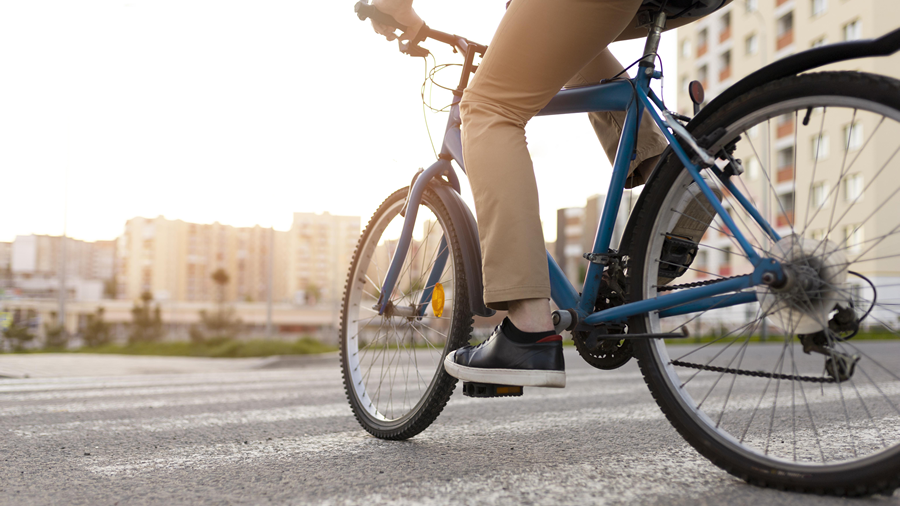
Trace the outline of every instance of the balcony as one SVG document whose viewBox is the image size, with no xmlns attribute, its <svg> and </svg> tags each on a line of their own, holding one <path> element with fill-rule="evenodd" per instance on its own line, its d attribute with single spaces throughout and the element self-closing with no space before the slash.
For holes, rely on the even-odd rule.
<svg viewBox="0 0 900 506">
<path fill-rule="evenodd" d="M 784 4 L 788 2 L 790 0 L 776 0 L 776 7 Z"/>
<path fill-rule="evenodd" d="M 793 165 L 788 165 L 777 169 L 776 181 L 779 183 L 790 181 L 794 178 L 794 169 Z"/>
<path fill-rule="evenodd" d="M 731 67 L 729 66 L 719 72 L 719 81 L 721 82 L 726 80 L 731 77 Z"/>
<path fill-rule="evenodd" d="M 727 41 L 731 36 L 731 30 L 730 26 L 721 31 L 719 35 L 719 42 L 721 43 Z"/>
<path fill-rule="evenodd" d="M 789 30 L 782 34 L 777 37 L 776 45 L 776 49 L 780 50 L 790 45 L 794 42 L 794 34 L 793 30 Z"/>
<path fill-rule="evenodd" d="M 786 121 L 777 125 L 776 133 L 776 137 L 780 139 L 781 138 L 790 136 L 794 131 L 794 124 L 793 117 L 788 121 Z"/>
<path fill-rule="evenodd" d="M 776 219 L 776 228 L 792 226 L 794 219 L 794 214 L 793 210 L 788 210 L 783 213 L 779 213 Z"/>
<path fill-rule="evenodd" d="M 718 270 L 718 274 L 725 277 L 731 276 L 732 272 L 732 269 L 730 265 L 726 264 L 721 264 L 723 265 L 720 265 Z"/>
<path fill-rule="evenodd" d="M 698 44 L 697 53 L 697 58 L 701 57 L 707 53 L 708 49 L 708 44 L 704 43 L 699 45 Z"/>
</svg>

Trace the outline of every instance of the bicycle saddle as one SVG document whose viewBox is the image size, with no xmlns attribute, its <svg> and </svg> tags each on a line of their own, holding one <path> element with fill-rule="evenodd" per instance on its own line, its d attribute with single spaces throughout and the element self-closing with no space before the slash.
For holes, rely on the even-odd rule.
<svg viewBox="0 0 900 506">
<path fill-rule="evenodd" d="M 662 5 L 666 14 L 669 19 L 681 17 L 699 17 L 707 15 L 722 7 L 730 1 L 728 0 L 644 0 L 640 10 L 649 10 L 658 11 Z"/>
</svg>

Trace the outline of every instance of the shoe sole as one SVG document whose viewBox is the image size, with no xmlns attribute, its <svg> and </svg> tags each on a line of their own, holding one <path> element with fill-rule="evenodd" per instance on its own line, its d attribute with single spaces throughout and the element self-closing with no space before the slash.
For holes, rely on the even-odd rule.
<svg viewBox="0 0 900 506">
<path fill-rule="evenodd" d="M 498 369 L 485 369 L 463 366 L 454 362 L 455 352 L 451 352 L 445 359 L 444 366 L 447 373 L 454 377 L 465 381 L 490 384 L 519 386 L 564 388 L 566 384 L 566 378 L 565 371 Z"/>
</svg>

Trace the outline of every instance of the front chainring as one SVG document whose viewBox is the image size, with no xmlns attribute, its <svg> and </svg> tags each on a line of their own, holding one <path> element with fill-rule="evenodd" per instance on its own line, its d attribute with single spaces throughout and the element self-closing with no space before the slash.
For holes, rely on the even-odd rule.
<svg viewBox="0 0 900 506">
<path fill-rule="evenodd" d="M 587 363 L 596 368 L 603 370 L 612 370 L 620 367 L 627 363 L 633 356 L 633 348 L 632 341 L 627 339 L 617 339 L 613 338 L 596 340 L 596 345 L 592 350 L 589 346 L 589 333 L 585 332 L 573 332 L 573 339 L 577 350 L 579 354 Z"/>
</svg>

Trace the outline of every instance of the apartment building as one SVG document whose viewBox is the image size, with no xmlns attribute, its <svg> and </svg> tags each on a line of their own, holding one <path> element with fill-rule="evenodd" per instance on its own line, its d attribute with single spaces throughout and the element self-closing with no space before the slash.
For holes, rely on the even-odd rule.
<svg viewBox="0 0 900 506">
<path fill-rule="evenodd" d="M 359 217 L 336 216 L 328 214 L 295 213 L 291 230 L 284 232 L 258 226 L 241 228 L 218 223 L 198 224 L 158 217 L 151 219 L 138 217 L 127 221 L 124 234 L 118 240 L 118 277 L 120 298 L 135 300 L 145 291 L 151 292 L 156 300 L 206 301 L 219 299 L 219 289 L 210 276 L 221 267 L 228 275 L 229 281 L 224 288 L 225 300 L 248 302 L 267 300 L 269 262 L 272 257 L 272 300 L 308 304 L 336 300 L 342 292 L 344 279 L 360 230 Z"/>
<path fill-rule="evenodd" d="M 336 301 L 341 297 L 346 276 L 355 247 L 361 231 L 360 217 L 332 215 L 326 212 L 321 214 L 307 213 L 294 213 L 292 225 L 286 239 L 287 254 L 284 273 L 287 292 L 295 303 L 309 303 L 315 301 Z"/>
<path fill-rule="evenodd" d="M 553 246 L 553 256 L 569 280 L 577 287 L 582 285 L 587 267 L 588 261 L 582 256 L 586 253 L 592 251 L 597 229 L 606 199 L 606 195 L 598 194 L 588 198 L 585 207 L 564 208 L 557 210 L 557 238 Z M 617 216 L 611 240 L 611 248 L 617 249 L 621 240 L 630 213 L 640 193 L 629 190 L 625 190 Z"/>
<path fill-rule="evenodd" d="M 891 161 L 896 145 L 897 125 L 882 124 L 881 116 L 831 108 L 826 114 L 820 107 L 798 117 L 790 113 L 772 118 L 744 133 L 735 155 L 743 161 L 746 172 L 741 178 L 742 188 L 781 235 L 790 233 L 792 223 L 802 223 L 808 237 L 848 242 L 850 246 L 862 244 L 867 237 L 880 237 L 895 224 L 867 218 L 887 196 L 878 194 L 878 185 L 870 187 L 880 168 Z M 707 102 L 743 77 L 769 63 L 807 49 L 833 43 L 878 37 L 900 26 L 900 2 L 893 0 L 738 0 L 697 23 L 678 29 L 679 78 L 678 112 L 692 114 L 692 105 L 686 89 L 693 79 L 705 85 Z M 750 269 L 724 227 L 718 225 L 709 230 L 692 268 L 696 270 L 684 279 L 743 274 Z M 874 58 L 837 63 L 821 69 L 870 72 L 900 78 L 900 55 L 886 58 Z M 888 261 L 867 262 L 858 269 L 871 278 L 900 275 Z M 859 215 L 859 226 L 853 226 L 853 214 L 846 214 L 848 224 L 834 231 L 828 221 L 832 209 Z M 821 206 L 830 212 L 815 213 Z M 777 198 L 761 198 L 772 193 Z"/>
<path fill-rule="evenodd" d="M 893 0 L 734 0 L 731 4 L 697 22 L 678 29 L 678 73 L 679 91 L 677 109 L 684 114 L 691 113 L 691 103 L 687 91 L 688 83 L 696 79 L 704 85 L 707 100 L 711 100 L 729 86 L 766 64 L 806 49 L 832 43 L 880 36 L 900 26 L 900 2 Z M 887 58 L 858 60 L 830 65 L 825 70 L 856 70 L 900 77 L 900 55 Z"/>
<path fill-rule="evenodd" d="M 8 267 L 12 276 L 11 285 L 16 295 L 21 297 L 40 298 L 58 297 L 61 277 L 63 253 L 65 257 L 65 275 L 68 297 L 80 300 L 96 300 L 104 297 L 107 286 L 115 276 L 115 241 L 104 241 L 88 242 L 66 237 L 31 234 L 17 236 L 8 249 Z"/>
<path fill-rule="evenodd" d="M 286 286 L 283 274 L 286 262 L 287 233 L 261 227 L 238 228 L 218 223 L 198 224 L 159 217 L 151 219 L 138 217 L 127 221 L 123 235 L 118 240 L 118 268 L 119 298 L 137 300 L 144 291 L 150 291 L 156 300 L 206 301 L 219 299 L 219 289 L 210 276 L 221 267 L 228 275 L 229 281 L 224 288 L 224 296 L 226 301 L 259 301 L 267 298 L 270 251 L 274 244 L 273 299 L 280 300 L 287 297 Z"/>
</svg>

